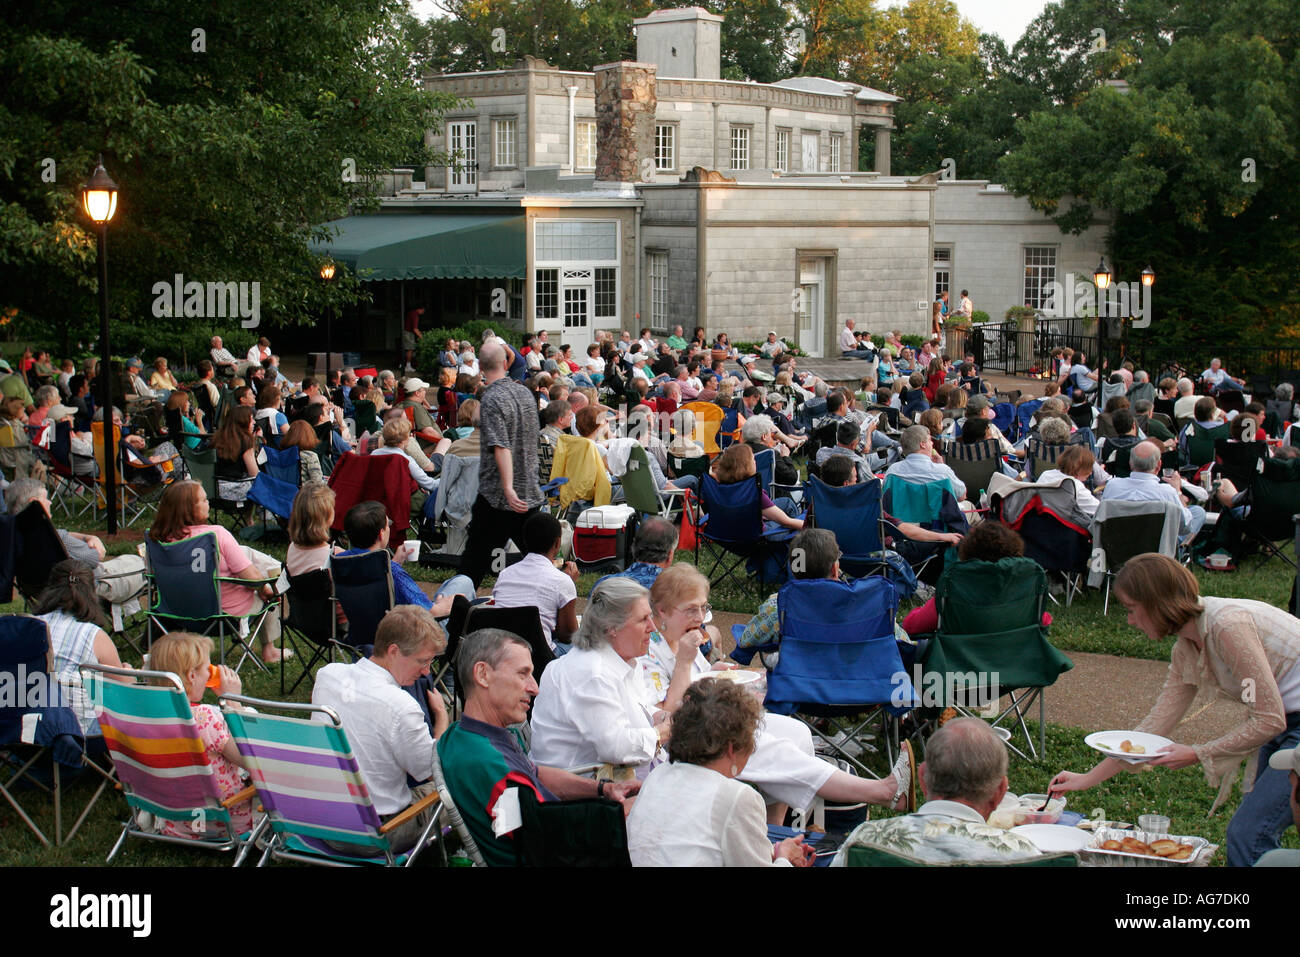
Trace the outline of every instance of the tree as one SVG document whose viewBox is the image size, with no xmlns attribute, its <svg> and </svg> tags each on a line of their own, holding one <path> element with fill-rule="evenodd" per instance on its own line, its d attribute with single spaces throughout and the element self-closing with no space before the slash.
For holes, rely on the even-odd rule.
<svg viewBox="0 0 1300 957">
<path fill-rule="evenodd" d="M 1020 144 L 998 163 L 1002 181 L 1069 231 L 1081 231 L 1099 207 L 1116 216 L 1111 242 L 1118 274 L 1135 276 L 1149 261 L 1161 279 L 1153 300 L 1157 325 L 1150 334 L 1167 343 L 1189 342 L 1208 334 L 1262 344 L 1300 324 L 1300 296 L 1293 277 L 1300 236 L 1295 226 L 1300 206 L 1289 172 L 1296 158 L 1300 70 L 1292 15 L 1280 0 L 1232 0 L 1216 8 L 1194 5 L 1158 8 L 1142 3 L 1121 4 L 1117 17 L 1133 27 L 1128 39 L 1130 53 L 1114 67 L 1130 83 L 1128 92 L 1060 75 L 1046 81 L 1060 107 L 1035 112 L 1019 125 Z M 1077 51 L 1090 0 L 1068 1 L 1048 9 L 1066 26 L 1039 25 L 1039 36 L 1072 37 Z M 1066 208 L 1059 208 L 1062 196 L 1074 196 Z"/>
<path fill-rule="evenodd" d="M 313 320 L 323 309 L 325 295 L 306 246 L 324 222 L 375 202 L 373 175 L 402 163 L 435 162 L 422 139 L 452 102 L 419 89 L 415 64 L 400 44 L 406 7 L 398 0 L 347 0 L 326 4 L 296 0 L 267 6 L 247 0 L 231 0 L 216 7 L 196 0 L 145 0 L 114 10 L 112 17 L 85 17 L 70 0 L 7 7 L 0 22 L 0 272 L 5 302 L 69 340 L 92 337 L 94 240 L 76 206 L 76 191 L 100 153 L 123 192 L 111 230 L 111 308 L 119 322 L 150 323 L 154 342 L 165 343 L 168 335 L 151 314 L 154 284 L 182 273 L 188 281 L 259 282 L 262 317 L 283 323 Z M 334 285 L 335 305 L 360 294 L 355 279 L 344 274 Z M 54 175 L 41 177 L 46 156 L 54 161 Z"/>
</svg>

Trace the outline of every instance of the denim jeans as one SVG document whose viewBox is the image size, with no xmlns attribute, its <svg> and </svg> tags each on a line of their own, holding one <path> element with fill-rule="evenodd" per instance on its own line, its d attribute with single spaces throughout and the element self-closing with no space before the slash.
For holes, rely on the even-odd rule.
<svg viewBox="0 0 1300 957">
<path fill-rule="evenodd" d="M 1288 771 L 1269 768 L 1268 762 L 1272 754 L 1279 750 L 1294 748 L 1300 745 L 1300 712 L 1286 715 L 1288 729 L 1265 744 L 1259 751 L 1258 766 L 1254 787 L 1245 797 L 1228 825 L 1226 838 L 1228 866 L 1252 866 L 1265 852 L 1279 847 L 1281 835 L 1294 823 L 1289 800 L 1291 788 Z"/>
</svg>

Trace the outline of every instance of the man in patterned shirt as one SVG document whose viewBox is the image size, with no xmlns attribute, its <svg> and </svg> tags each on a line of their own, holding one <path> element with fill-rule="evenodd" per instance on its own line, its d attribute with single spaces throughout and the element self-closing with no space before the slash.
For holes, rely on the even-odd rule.
<svg viewBox="0 0 1300 957">
<path fill-rule="evenodd" d="M 479 364 L 486 386 L 481 397 L 479 430 L 481 435 L 479 490 L 472 511 L 463 570 L 477 588 L 493 563 L 493 557 L 512 539 L 522 550 L 524 521 L 546 501 L 538 482 L 538 457 L 539 425 L 536 405 L 532 393 L 524 386 L 506 376 L 508 350 L 497 342 L 487 341 L 479 354 Z"/>
</svg>

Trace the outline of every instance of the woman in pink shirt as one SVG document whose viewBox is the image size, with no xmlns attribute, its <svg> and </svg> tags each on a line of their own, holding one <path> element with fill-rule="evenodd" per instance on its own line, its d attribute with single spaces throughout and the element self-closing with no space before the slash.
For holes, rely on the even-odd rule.
<svg viewBox="0 0 1300 957">
<path fill-rule="evenodd" d="M 218 577 L 238 578 L 256 582 L 274 578 L 280 574 L 279 565 L 272 559 L 241 546 L 224 526 L 208 524 L 209 502 L 203 487 L 195 481 L 178 481 L 169 486 L 162 496 L 155 520 L 148 534 L 158 543 L 172 543 L 210 532 L 215 534 L 219 557 Z M 266 583 L 256 589 L 231 583 L 221 583 L 221 610 L 233 616 L 243 616 L 260 611 L 267 603 L 278 602 L 274 588 Z M 290 654 L 276 648 L 280 635 L 280 615 L 274 611 L 267 615 L 261 633 L 263 662 L 273 663 Z"/>
</svg>

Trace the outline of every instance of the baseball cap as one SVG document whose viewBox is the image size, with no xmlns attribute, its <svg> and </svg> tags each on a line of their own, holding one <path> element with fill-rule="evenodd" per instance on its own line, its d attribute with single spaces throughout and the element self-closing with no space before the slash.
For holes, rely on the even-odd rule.
<svg viewBox="0 0 1300 957">
<path fill-rule="evenodd" d="M 77 415 L 77 410 L 62 404 L 56 404 L 50 408 L 46 415 L 47 420 L 52 421 L 57 421 Z"/>
<path fill-rule="evenodd" d="M 430 388 L 429 384 L 418 378 L 413 376 L 405 380 L 404 388 L 407 393 Z"/>
<path fill-rule="evenodd" d="M 1286 771 L 1295 771 L 1300 775 L 1300 749 L 1293 748 L 1275 751 L 1269 759 L 1270 768 Z"/>
<path fill-rule="evenodd" d="M 127 369 L 134 368 L 143 368 L 143 363 L 141 359 L 137 357 L 132 357 L 127 360 L 125 365 Z"/>
<path fill-rule="evenodd" d="M 989 407 L 989 402 L 986 396 L 980 395 L 974 395 L 969 398 L 966 406 L 967 416 L 972 412 L 982 412 Z"/>
<path fill-rule="evenodd" d="M 769 406 L 779 403 L 786 403 L 786 397 L 779 392 L 768 392 L 766 396 L 766 401 Z"/>
<path fill-rule="evenodd" d="M 768 335 L 769 335 L 775 336 L 779 334 L 774 330 L 769 330 Z"/>
</svg>

